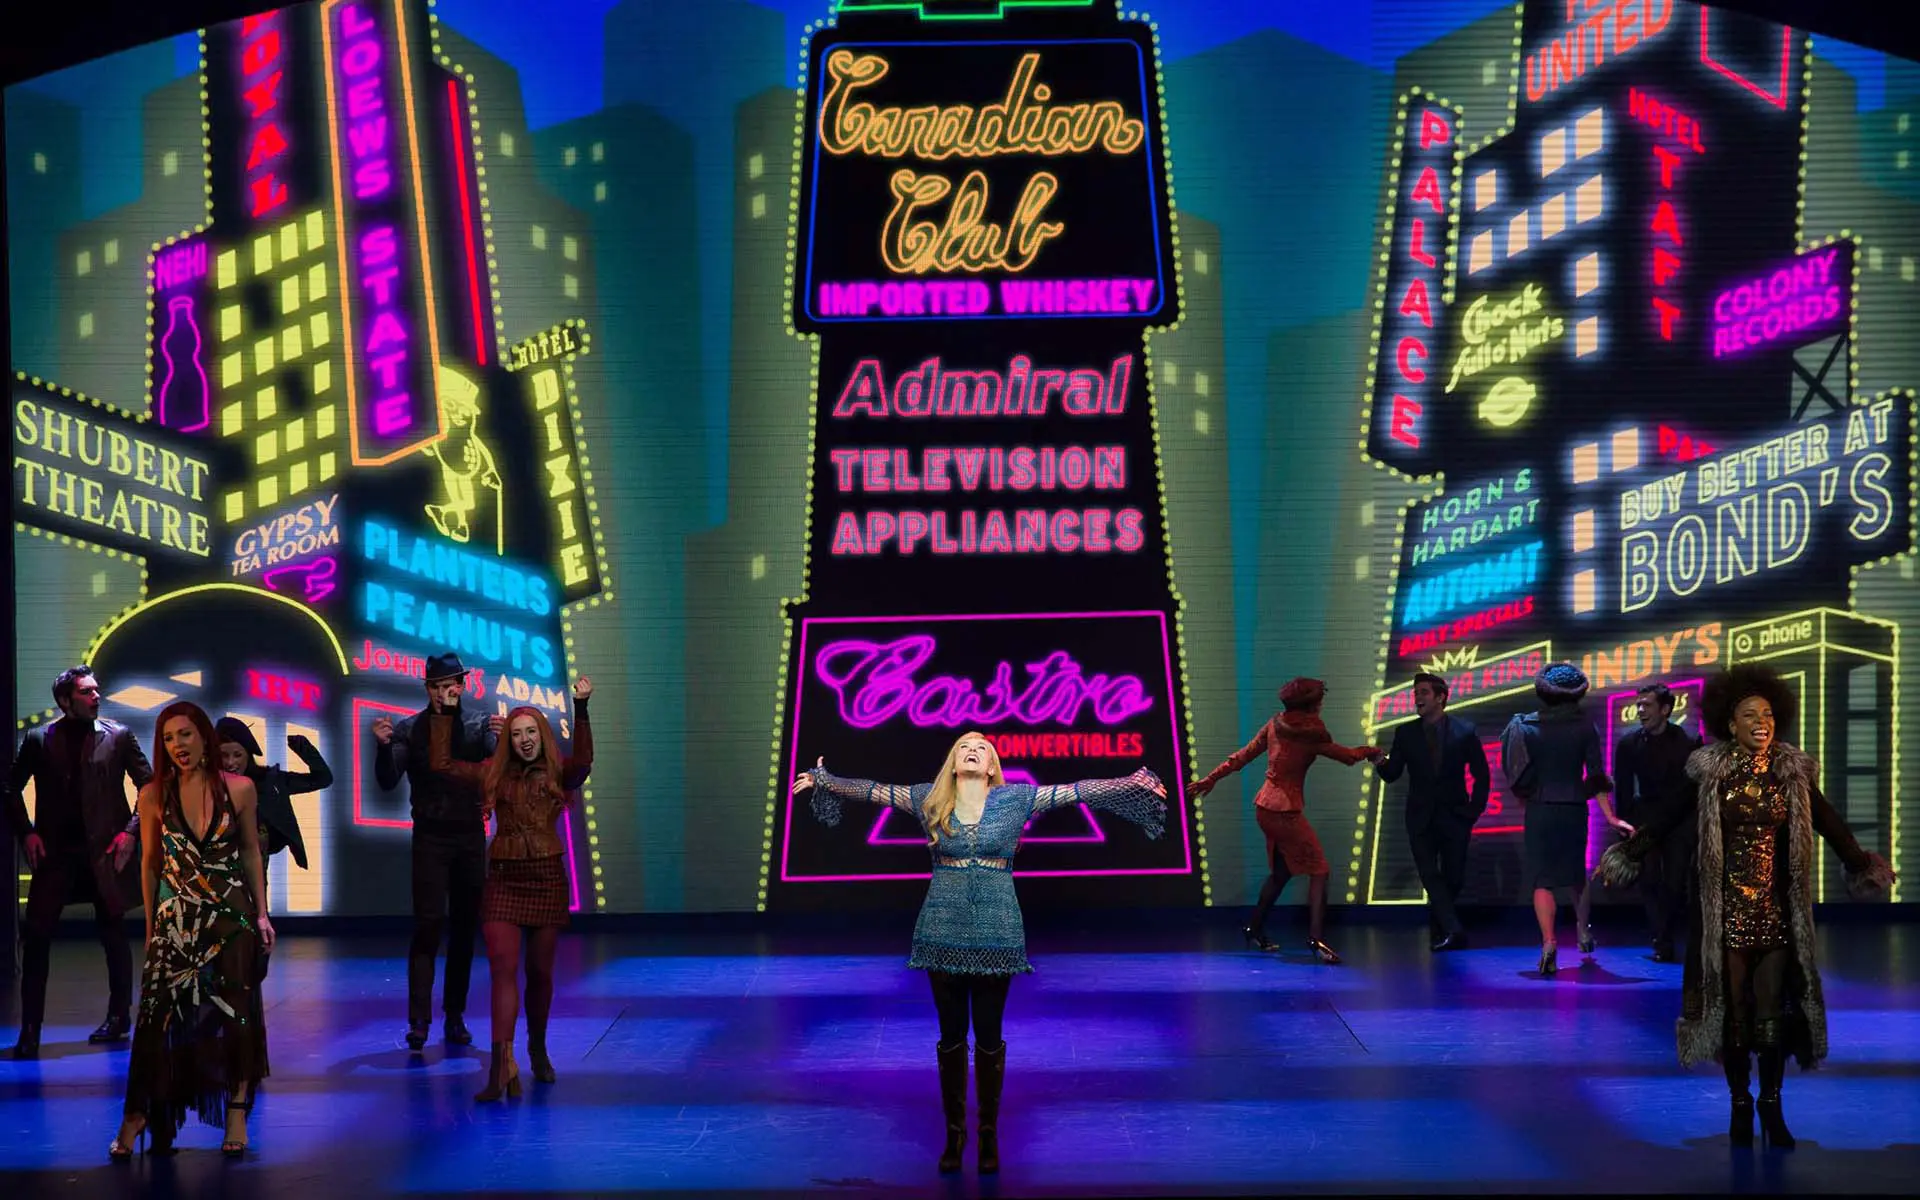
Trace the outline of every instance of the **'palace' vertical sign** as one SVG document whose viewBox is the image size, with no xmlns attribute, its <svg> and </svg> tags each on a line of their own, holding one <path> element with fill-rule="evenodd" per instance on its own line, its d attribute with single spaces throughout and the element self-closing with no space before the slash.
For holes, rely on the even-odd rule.
<svg viewBox="0 0 1920 1200">
<path fill-rule="evenodd" d="M 906 783 L 930 778 L 959 734 L 977 728 L 997 743 L 1008 771 L 1045 783 L 1125 774 L 1145 762 L 1176 788 L 1166 837 L 1156 842 L 1080 810 L 1037 821 L 1020 873 L 1030 876 L 1164 875 L 1155 902 L 1197 902 L 1200 888 L 1188 819 L 1177 791 L 1186 733 L 1144 334 L 1180 316 L 1152 32 L 1104 4 L 1007 13 L 995 21 L 943 22 L 937 5 L 842 13 L 809 45 L 793 296 L 795 325 L 820 340 L 807 597 L 789 608 L 796 650 L 782 716 L 782 765 L 825 759 L 840 771 Z M 769 878 L 771 904 L 837 904 L 855 896 L 825 885 L 926 877 L 925 839 L 910 830 L 866 829 L 857 819 L 830 831 L 781 801 Z"/>
</svg>

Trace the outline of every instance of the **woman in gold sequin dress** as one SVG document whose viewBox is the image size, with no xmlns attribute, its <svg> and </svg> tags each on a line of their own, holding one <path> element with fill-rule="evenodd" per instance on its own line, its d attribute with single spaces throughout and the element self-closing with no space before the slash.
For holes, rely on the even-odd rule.
<svg viewBox="0 0 1920 1200">
<path fill-rule="evenodd" d="M 1758 1058 L 1760 1078 L 1758 1111 L 1765 1143 L 1788 1150 L 1795 1144 L 1782 1115 L 1781 1090 L 1788 1055 L 1809 1070 L 1828 1055 L 1826 1014 L 1812 923 L 1818 835 L 1831 843 L 1845 865 L 1849 890 L 1859 900 L 1889 893 L 1895 878 L 1885 860 L 1863 850 L 1819 789 L 1814 759 L 1778 738 L 1776 730 L 1793 728 L 1796 697 L 1777 675 L 1763 666 L 1737 666 L 1707 683 L 1702 702 L 1703 725 L 1717 740 L 1692 754 L 1687 771 L 1699 786 L 1696 806 L 1675 805 L 1604 855 L 1599 876 L 1613 886 L 1632 882 L 1647 854 L 1691 816 L 1697 820 L 1699 839 L 1696 873 L 1698 970 L 1689 962 L 1677 1035 L 1679 1058 L 1687 1067 L 1713 1059 L 1722 1062 L 1733 1103 L 1729 1134 L 1734 1145 L 1752 1145 L 1755 1104 L 1749 1092 L 1751 1056 Z"/>
</svg>

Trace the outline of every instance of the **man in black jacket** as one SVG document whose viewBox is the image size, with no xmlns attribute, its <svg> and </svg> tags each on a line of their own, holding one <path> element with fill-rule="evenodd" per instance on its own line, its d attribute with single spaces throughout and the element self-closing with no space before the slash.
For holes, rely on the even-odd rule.
<svg viewBox="0 0 1920 1200">
<path fill-rule="evenodd" d="M 1694 800 L 1696 785 L 1686 776 L 1686 761 L 1702 743 L 1693 733 L 1670 721 L 1676 698 L 1664 683 L 1639 688 L 1637 698 L 1639 725 L 1617 740 L 1614 759 L 1615 802 L 1618 818 L 1635 827 L 1647 822 L 1655 812 L 1673 804 L 1686 805 Z M 1686 882 L 1697 842 L 1697 830 L 1692 822 L 1683 822 L 1645 862 L 1639 885 L 1653 934 L 1653 956 L 1656 961 L 1672 962 L 1687 926 Z"/>
<path fill-rule="evenodd" d="M 429 707 L 396 723 L 384 715 L 374 721 L 376 778 L 383 789 L 392 791 L 404 776 L 409 781 L 412 822 L 412 897 L 414 929 L 409 955 L 408 1045 L 417 1051 L 425 1046 L 431 1023 L 433 969 L 443 929 L 448 937 L 443 996 L 444 1036 L 451 1045 L 469 1045 L 473 1040 L 464 1023 L 486 863 L 486 834 L 479 790 L 457 779 L 434 774 L 429 766 L 427 715 L 436 711 L 458 715 L 454 759 L 481 762 L 494 750 L 498 737 L 486 713 L 460 707 L 467 672 L 456 653 L 430 657 L 424 674 Z"/>
<path fill-rule="evenodd" d="M 1377 769 L 1382 779 L 1391 784 L 1410 769 L 1406 798 L 1406 826 L 1417 870 L 1427 897 L 1433 951 L 1464 949 L 1467 939 L 1455 907 L 1465 882 L 1471 831 L 1487 805 L 1490 791 L 1490 772 L 1482 745 L 1471 723 L 1445 715 L 1450 687 L 1441 676 L 1425 672 L 1416 675 L 1413 692 L 1417 721 L 1397 727 L 1389 753 Z M 1472 775 L 1471 796 L 1464 779 Z"/>
<path fill-rule="evenodd" d="M 123 780 L 142 788 L 154 775 L 131 729 L 98 717 L 102 691 L 89 666 L 79 665 L 64 671 L 53 684 L 53 696 L 64 716 L 26 733 L 9 775 L 3 800 L 7 823 L 22 846 L 32 877 L 22 934 L 23 952 L 21 1031 L 12 1056 L 21 1060 L 38 1058 L 50 966 L 51 940 L 66 904 L 90 899 L 108 968 L 109 998 L 107 1017 L 88 1039 L 95 1044 L 121 1042 L 129 1037 L 132 990 L 132 954 L 124 926 L 126 898 L 120 878 L 136 848 L 140 822 L 127 803 Z M 29 821 L 21 791 L 31 778 L 36 794 L 35 820 Z"/>
</svg>

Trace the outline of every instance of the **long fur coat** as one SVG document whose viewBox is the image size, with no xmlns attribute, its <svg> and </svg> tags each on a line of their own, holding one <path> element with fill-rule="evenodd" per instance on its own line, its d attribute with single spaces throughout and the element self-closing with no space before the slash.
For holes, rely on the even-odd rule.
<svg viewBox="0 0 1920 1200">
<path fill-rule="evenodd" d="M 1732 743 L 1716 742 L 1693 752 L 1687 764 L 1688 775 L 1698 783 L 1697 823 L 1699 835 L 1697 869 L 1699 996 L 1690 996 L 1675 1029 L 1679 1058 L 1686 1067 L 1720 1059 L 1725 1042 L 1727 1014 L 1724 947 L 1725 871 L 1720 799 L 1737 765 Z M 1786 871 L 1789 885 L 1786 919 L 1793 960 L 1785 987 L 1787 1048 L 1806 1070 L 1815 1067 L 1828 1053 L 1826 1006 L 1816 959 L 1813 915 L 1816 856 L 1819 851 L 1813 817 L 1817 777 L 1816 760 L 1789 744 L 1777 743 L 1771 753 L 1774 774 L 1783 781 L 1788 802 Z M 1618 886 L 1633 882 L 1654 838 L 1642 835 L 1609 849 L 1598 872 L 1605 883 Z M 1855 899 L 1868 899 L 1892 884 L 1891 873 L 1877 856 L 1858 853 L 1861 862 L 1848 864 L 1847 884 Z"/>
</svg>

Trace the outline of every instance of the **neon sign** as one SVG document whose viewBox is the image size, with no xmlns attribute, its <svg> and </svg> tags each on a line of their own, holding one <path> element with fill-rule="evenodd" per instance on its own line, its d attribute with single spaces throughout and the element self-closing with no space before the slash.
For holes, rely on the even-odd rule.
<svg viewBox="0 0 1920 1200">
<path fill-rule="evenodd" d="M 341 539 L 339 516 L 340 495 L 335 494 L 326 499 L 310 502 L 241 529 L 235 537 L 231 551 L 230 566 L 232 577 L 239 578 L 281 565 L 295 563 L 317 553 L 338 547 Z"/>
<path fill-rule="evenodd" d="M 206 429 L 211 422 L 210 387 L 203 364 L 204 346 L 192 295 L 177 295 L 167 298 L 167 327 L 159 345 L 164 374 L 155 395 L 155 419 L 158 424 L 186 434 Z"/>
<path fill-rule="evenodd" d="M 1449 643 L 1477 636 L 1503 625 L 1532 616 L 1535 610 L 1535 597 L 1529 595 L 1517 600 L 1508 602 L 1477 612 L 1423 632 L 1402 637 L 1398 644 L 1398 657 L 1408 658 Z"/>
<path fill-rule="evenodd" d="M 206 241 L 201 240 L 173 248 L 156 255 L 154 270 L 154 288 L 165 292 L 206 277 L 209 266 L 209 253 Z"/>
<path fill-rule="evenodd" d="M 1664 146 L 1655 143 L 1650 148 L 1655 160 L 1659 198 L 1649 223 L 1652 242 L 1650 273 L 1654 291 L 1650 303 L 1658 322 L 1658 332 L 1662 340 L 1672 343 L 1681 309 L 1670 299 L 1671 290 L 1684 264 L 1678 252 L 1684 249 L 1685 241 L 1673 199 L 1676 193 L 1676 174 L 1686 160 Z"/>
<path fill-rule="evenodd" d="M 437 400 L 439 347 L 424 210 L 420 206 L 419 153 L 405 25 L 406 0 L 393 0 L 394 33 L 389 41 L 369 8 L 356 0 L 329 0 L 322 12 L 329 122 L 332 128 L 334 200 L 342 279 L 348 281 L 342 300 L 351 454 L 356 465 L 383 465 L 420 450 L 443 436 L 444 417 Z M 416 289 L 425 289 L 426 346 L 417 345 L 411 325 Z M 389 80 L 388 45 L 396 49 L 399 61 Z M 418 277 L 409 278 L 411 251 L 417 251 Z M 407 195 L 405 167 L 411 166 L 413 195 Z M 397 126 L 404 120 L 407 142 L 402 147 Z M 416 228 L 407 229 L 409 208 Z"/>
<path fill-rule="evenodd" d="M 508 371 L 519 371 L 531 366 L 555 360 L 569 360 L 577 355 L 587 353 L 586 321 L 575 318 L 552 326 L 513 344 L 504 365 Z"/>
<path fill-rule="evenodd" d="M 800 619 L 797 655 L 802 681 L 793 701 L 791 757 L 841 753 L 871 763 L 893 749 L 903 772 L 923 773 L 937 763 L 957 731 L 980 726 L 1006 760 L 1009 782 L 1032 779 L 1016 760 L 1029 757 L 1061 761 L 1169 754 L 1180 770 L 1178 704 L 1167 657 L 1142 670 L 1167 644 L 1167 617 L 1157 611 L 1052 614 L 1024 613 L 915 617 L 810 617 Z M 790 805 L 779 841 L 780 883 L 821 883 L 926 878 L 925 835 L 912 836 L 898 814 L 884 808 L 851 837 L 861 854 L 851 860 L 821 851 L 818 827 L 797 823 Z M 1179 807 L 1179 837 L 1173 845 L 1107 836 L 1089 814 L 1084 833 L 1030 839 L 1058 845 L 1063 854 L 1015 870 L 1025 876 L 1181 875 L 1191 871 L 1193 852 L 1183 805 Z M 1003 654 L 984 680 L 954 665 L 980 662 L 981 649 L 1010 644 L 1019 647 Z M 1151 649 L 1123 635 L 1133 628 L 1153 633 Z M 1083 776 L 1101 773 L 1092 765 L 1056 768 Z M 1082 665 L 1091 659 L 1109 667 L 1103 672 Z M 886 833 L 890 820 L 901 833 Z"/>
<path fill-rule="evenodd" d="M 1461 701 L 1485 702 L 1497 697 L 1531 689 L 1534 677 L 1550 660 L 1551 642 L 1540 642 L 1482 660 L 1477 646 L 1447 653 L 1424 665 L 1424 670 L 1440 675 L 1448 681 L 1450 701 L 1458 705 Z M 1372 734 L 1414 715 L 1413 682 L 1409 681 L 1374 694 L 1369 706 Z"/>
<path fill-rule="evenodd" d="M 1442 300 L 1442 272 L 1438 255 L 1445 254 L 1453 164 L 1458 151 L 1458 113 L 1416 93 L 1405 99 L 1391 213 L 1377 295 L 1376 357 L 1372 367 L 1370 453 L 1388 463 L 1423 447 L 1432 387 L 1428 365 L 1435 336 L 1435 310 Z"/>
<path fill-rule="evenodd" d="M 1630 117 L 1666 137 L 1676 145 L 1702 155 L 1706 153 L 1698 120 L 1682 112 L 1674 106 L 1654 98 L 1638 87 L 1629 89 L 1628 109 Z"/>
<path fill-rule="evenodd" d="M 1525 60 L 1526 97 L 1529 102 L 1539 102 L 1560 88 L 1582 79 L 1587 73 L 1624 56 L 1662 34 L 1671 24 L 1675 0 L 1566 0 L 1567 19 L 1571 26 L 1528 54 Z"/>
<path fill-rule="evenodd" d="M 1409 553 L 1407 565 L 1416 567 L 1532 525 L 1538 520 L 1540 501 L 1531 469 L 1522 469 L 1510 479 L 1502 478 L 1467 489 L 1425 506 L 1421 514 L 1418 535 Z M 1518 502 L 1506 503 L 1509 489 Z"/>
<path fill-rule="evenodd" d="M 1620 498 L 1620 613 L 1637 612 L 1662 599 L 1689 598 L 1709 582 L 1718 587 L 1791 568 L 1811 549 L 1817 527 L 1845 562 L 1866 561 L 1887 552 L 1884 542 L 1903 538 L 1905 505 L 1894 497 L 1904 480 L 1895 472 L 1908 458 L 1904 445 L 1911 436 L 1909 407 L 1884 399 L 1747 447 L 1624 492 Z M 1711 517 L 1690 509 L 1712 505 Z"/>
<path fill-rule="evenodd" d="M 252 699 L 313 711 L 318 710 L 322 694 L 321 686 L 317 683 L 292 677 L 278 672 L 248 668 L 245 673 L 245 694 Z"/>
<path fill-rule="evenodd" d="M 244 18 L 240 24 L 242 100 L 250 121 L 244 170 L 251 217 L 258 221 L 287 203 L 290 189 L 275 172 L 275 164 L 290 148 L 280 119 L 284 52 L 282 13 L 277 10 Z"/>
<path fill-rule="evenodd" d="M 543 574 L 469 551 L 455 543 L 403 531 L 378 519 L 365 520 L 359 549 L 364 562 L 395 573 L 391 582 L 372 577 L 361 585 L 360 615 L 369 625 L 401 635 L 434 650 L 452 650 L 500 669 L 522 672 L 549 683 L 558 678 L 558 661 L 552 641 L 540 632 L 502 618 L 501 614 L 518 612 L 541 618 L 552 613 L 554 586 Z M 450 592 L 462 602 L 457 604 L 422 596 L 413 589 L 424 584 Z"/>
<path fill-rule="evenodd" d="M 837 695 L 841 717 L 853 728 L 870 729 L 902 716 L 918 726 L 956 728 L 1004 723 L 1072 725 L 1088 710 L 1102 725 L 1117 725 L 1154 707 L 1145 684 L 1135 675 L 1088 674 L 1069 654 L 1057 650 L 1025 668 L 1031 678 L 1023 685 L 1015 685 L 1011 663 L 998 663 L 992 681 L 983 690 L 973 681 L 946 675 L 918 681 L 914 674 L 935 654 L 938 643 L 932 635 L 910 635 L 885 644 L 851 638 L 823 646 L 814 661 L 814 675 Z"/>
<path fill-rule="evenodd" d="M 1018 417 L 1045 420 L 1056 408 L 1063 417 L 1111 419 L 1127 415 L 1135 354 L 1117 355 L 1105 370 L 1035 367 L 1028 355 L 1013 355 L 1004 371 L 952 369 L 936 356 L 897 376 L 889 389 L 881 360 L 866 357 L 855 364 L 831 409 L 835 420 Z M 924 509 L 842 511 L 835 520 L 830 552 L 836 556 L 928 553 L 936 556 L 1045 553 L 1132 554 L 1145 546 L 1146 515 L 1139 508 L 1125 504 L 1080 509 L 964 510 Z M 1130 485 L 1126 445 L 1009 446 L 837 447 L 826 454 L 838 494 L 920 494 L 936 505 L 935 493 L 1128 492 Z"/>
<path fill-rule="evenodd" d="M 897 159 L 911 155 L 927 162 L 1031 154 L 1046 159 L 1098 150 L 1120 158 L 1140 150 L 1145 136 L 1144 122 L 1113 101 L 1047 106 L 1053 88 L 1038 80 L 1041 54 L 1023 53 L 1001 100 L 979 111 L 969 104 L 930 108 L 876 107 L 855 95 L 879 83 L 892 68 L 886 56 L 843 48 L 832 51 L 825 61 L 826 90 L 818 114 L 819 147 L 832 156 L 862 155 Z M 901 169 L 889 181 L 894 204 L 881 232 L 881 259 L 895 275 L 920 275 L 935 270 L 976 272 L 991 268 L 1019 274 L 1032 264 L 1047 243 L 1065 232 L 1066 225 L 1043 216 L 1060 185 L 1058 176 L 1044 169 L 1031 175 L 1006 226 L 982 221 L 990 196 L 986 174 L 970 170 L 956 190 L 949 177 Z M 951 197 L 944 222 L 914 220 L 918 211 Z"/>
<path fill-rule="evenodd" d="M 1498 299 L 1483 294 L 1470 303 L 1460 320 L 1459 334 L 1461 345 L 1444 391 L 1452 393 L 1463 383 L 1494 367 L 1516 367 L 1536 350 L 1563 337 L 1566 320 L 1543 310 L 1542 287 L 1531 283 L 1510 296 Z"/>
<path fill-rule="evenodd" d="M 1770 272 L 1727 288 L 1714 299 L 1713 357 L 1718 358 L 1738 354 L 1797 335 L 1811 336 L 1839 323 L 1848 312 L 1844 289 L 1850 286 L 1852 262 L 1850 242 L 1806 253 Z M 1849 251 L 1843 258 L 1842 245 Z"/>
<path fill-rule="evenodd" d="M 114 534 L 107 542 L 139 554 L 156 548 L 195 557 L 210 557 L 210 503 L 206 492 L 212 464 L 154 436 L 157 430 L 126 418 L 107 406 L 39 391 L 24 394 L 16 390 L 13 407 L 15 500 L 22 519 L 93 540 Z"/>
<path fill-rule="evenodd" d="M 1524 592 L 1539 583 L 1544 542 L 1535 540 L 1438 573 L 1430 578 L 1411 582 L 1401 603 L 1399 627 L 1424 624 L 1451 613 L 1476 606 L 1491 600 Z"/>
<path fill-rule="evenodd" d="M 810 155 L 802 185 L 805 269 L 795 274 L 803 320 L 818 322 L 1157 315 L 1166 311 L 1166 265 L 1162 254 L 1146 48 L 1131 36 L 1056 40 L 857 43 L 815 39 L 808 96 Z M 1146 236 L 1136 242 L 1113 238 L 1113 214 L 1138 212 Z M 920 91 L 928 80 L 950 81 L 965 97 L 925 104 Z M 979 80 L 1000 80 L 988 97 L 978 96 Z M 876 229 L 875 240 L 845 233 Z M 1050 278 L 1030 277 L 1050 265 Z"/>
<path fill-rule="evenodd" d="M 531 389 L 546 499 L 552 516 L 556 568 L 562 588 L 568 598 L 577 598 L 600 589 L 599 553 L 586 504 L 582 484 L 584 473 L 575 455 L 573 417 L 570 401 L 570 376 L 564 396 L 560 369 L 547 367 L 533 375 Z"/>
<path fill-rule="evenodd" d="M 1603 649 L 1582 654 L 1577 661 L 1595 689 L 1636 684 L 1647 679 L 1670 676 L 1673 671 L 1707 667 L 1718 661 L 1722 654 L 1723 624 L 1717 621 L 1638 638 Z"/>
</svg>

